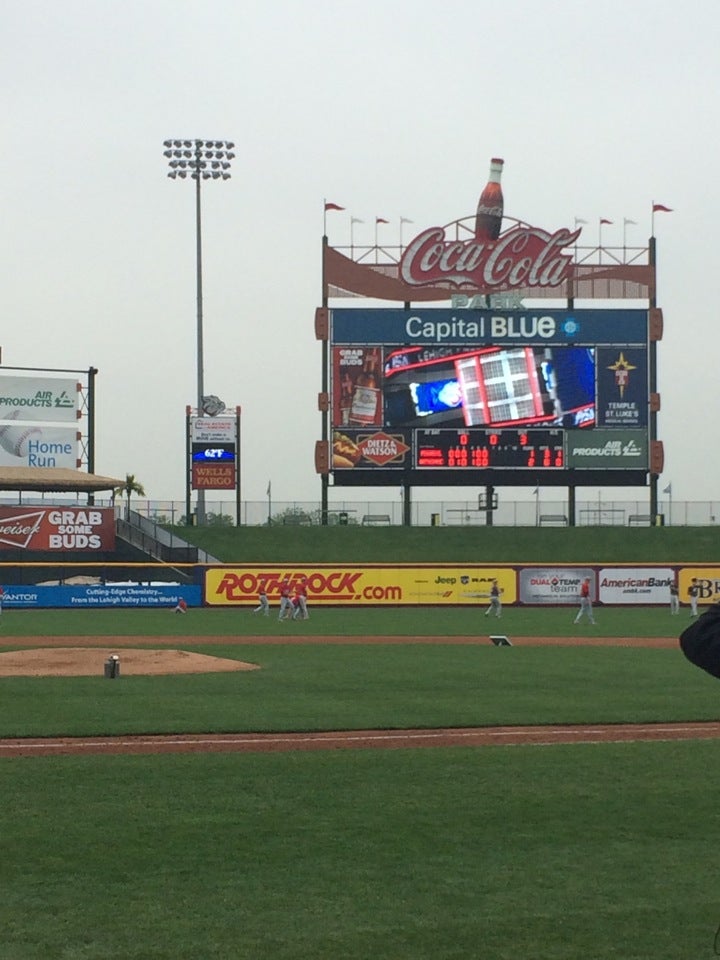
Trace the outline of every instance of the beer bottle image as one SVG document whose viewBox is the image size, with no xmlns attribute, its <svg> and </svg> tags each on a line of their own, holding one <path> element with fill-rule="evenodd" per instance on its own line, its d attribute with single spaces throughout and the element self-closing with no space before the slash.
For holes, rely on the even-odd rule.
<svg viewBox="0 0 720 960">
<path fill-rule="evenodd" d="M 353 381 L 347 369 L 346 369 L 342 375 L 340 383 L 340 414 L 339 425 L 347 425 L 349 422 L 350 413 L 355 389 Z"/>
<path fill-rule="evenodd" d="M 488 181 L 481 194 L 478 202 L 475 225 L 475 238 L 480 241 L 495 241 L 499 235 L 503 216 L 504 203 L 501 182 L 501 178 L 504 161 L 498 158 L 492 158 L 490 165 L 490 172 Z"/>
<path fill-rule="evenodd" d="M 377 351 L 374 350 L 365 355 L 362 372 L 358 376 L 355 384 L 350 411 L 349 423 L 354 425 L 365 426 L 378 424 L 378 419 L 380 404 L 380 392 L 378 380 L 378 364 Z"/>
</svg>

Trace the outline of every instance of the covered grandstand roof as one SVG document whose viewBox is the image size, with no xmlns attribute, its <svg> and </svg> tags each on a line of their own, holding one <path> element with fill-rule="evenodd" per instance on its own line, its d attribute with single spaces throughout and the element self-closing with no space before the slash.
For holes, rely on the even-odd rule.
<svg viewBox="0 0 720 960">
<path fill-rule="evenodd" d="M 112 490 L 124 484 L 123 480 L 96 475 L 67 468 L 11 467 L 0 467 L 0 491 L 41 492 L 61 492 L 84 493 Z"/>
</svg>

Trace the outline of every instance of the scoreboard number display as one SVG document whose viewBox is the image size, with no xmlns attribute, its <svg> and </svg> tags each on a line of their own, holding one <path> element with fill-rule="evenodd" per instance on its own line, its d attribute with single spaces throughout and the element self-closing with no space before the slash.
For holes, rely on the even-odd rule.
<svg viewBox="0 0 720 960">
<path fill-rule="evenodd" d="M 565 468 L 565 453 L 562 430 L 503 430 L 499 431 L 479 430 L 421 429 L 416 432 L 415 467 L 422 469 L 466 469 L 509 468 L 538 470 Z"/>
</svg>

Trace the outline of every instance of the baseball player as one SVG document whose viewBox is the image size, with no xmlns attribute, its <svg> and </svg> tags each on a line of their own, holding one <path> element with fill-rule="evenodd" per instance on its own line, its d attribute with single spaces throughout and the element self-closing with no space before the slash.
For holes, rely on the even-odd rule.
<svg viewBox="0 0 720 960">
<path fill-rule="evenodd" d="M 679 614 L 680 605 L 679 602 L 679 589 L 677 580 L 673 580 L 670 584 L 669 588 L 670 598 L 670 611 L 671 615 L 675 615 Z"/>
<path fill-rule="evenodd" d="M 573 624 L 579 623 L 580 619 L 585 615 L 591 624 L 595 624 L 593 613 L 590 586 L 590 578 L 585 578 L 581 584 L 580 593 L 580 607 Z"/>
<path fill-rule="evenodd" d="M 253 614 L 262 613 L 265 617 L 269 616 L 269 603 L 266 590 L 265 582 L 263 580 L 259 586 L 258 597 L 258 606 L 253 609 Z"/>
<path fill-rule="evenodd" d="M 501 595 L 504 591 L 499 587 L 497 579 L 493 579 L 489 595 L 490 599 L 490 603 L 484 615 L 487 616 L 494 612 L 496 618 L 500 618 L 502 611 Z"/>
<path fill-rule="evenodd" d="M 286 576 L 281 583 L 280 588 L 280 606 L 278 618 L 279 621 L 289 619 L 291 619 L 293 614 L 292 593 L 289 576 Z"/>
<path fill-rule="evenodd" d="M 178 613 L 186 613 L 188 605 L 184 598 L 180 598 L 177 603 L 175 607 L 173 612 Z"/>
<path fill-rule="evenodd" d="M 309 615 L 307 607 L 307 578 L 303 576 L 295 591 L 295 599 L 297 602 L 293 614 L 293 619 L 309 619 Z"/>
<path fill-rule="evenodd" d="M 697 578 L 693 577 L 690 585 L 688 589 L 688 595 L 691 609 L 690 616 L 693 617 L 698 617 L 698 596 L 700 591 L 700 587 Z"/>
</svg>

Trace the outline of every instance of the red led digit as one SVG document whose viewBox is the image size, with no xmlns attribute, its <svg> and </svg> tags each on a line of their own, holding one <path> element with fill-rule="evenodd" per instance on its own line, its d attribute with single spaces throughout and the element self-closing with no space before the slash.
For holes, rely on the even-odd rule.
<svg viewBox="0 0 720 960">
<path fill-rule="evenodd" d="M 498 443 L 498 439 L 499 439 L 497 434 L 491 434 L 489 438 L 489 442 L 491 446 L 496 446 Z"/>
</svg>

